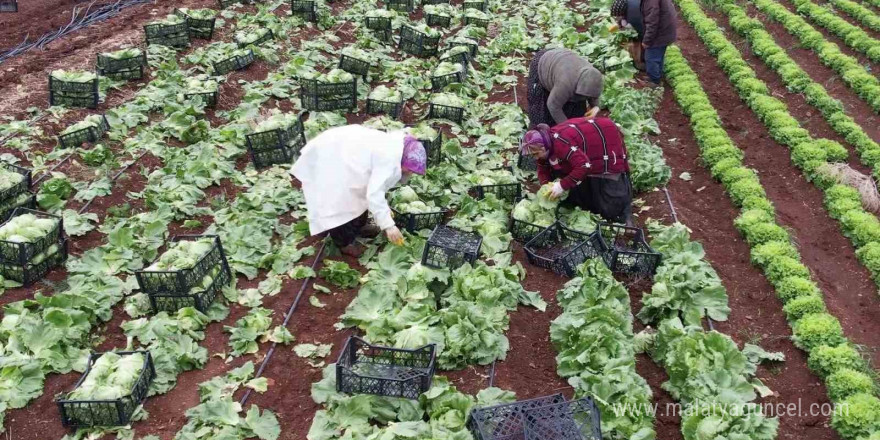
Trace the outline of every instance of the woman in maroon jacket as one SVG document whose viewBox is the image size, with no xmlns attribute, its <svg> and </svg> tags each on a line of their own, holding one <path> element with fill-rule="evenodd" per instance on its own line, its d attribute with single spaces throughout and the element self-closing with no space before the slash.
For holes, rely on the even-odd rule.
<svg viewBox="0 0 880 440">
<path fill-rule="evenodd" d="M 568 196 L 563 203 L 578 206 L 601 216 L 609 221 L 633 225 L 631 211 L 632 193 L 627 156 L 622 135 L 616 125 L 609 118 L 574 118 L 552 127 L 542 124 L 525 134 L 520 154 L 536 157 L 539 181 L 544 184 L 555 180 L 550 197 L 557 198 L 568 192 Z"/>
</svg>

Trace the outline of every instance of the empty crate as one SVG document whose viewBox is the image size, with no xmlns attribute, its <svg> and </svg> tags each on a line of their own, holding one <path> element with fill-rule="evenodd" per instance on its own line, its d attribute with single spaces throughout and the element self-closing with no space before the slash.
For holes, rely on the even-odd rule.
<svg viewBox="0 0 880 440">
<path fill-rule="evenodd" d="M 593 246 L 602 256 L 607 266 L 615 273 L 620 273 L 647 276 L 653 276 L 662 256 L 650 247 L 645 240 L 642 229 L 607 223 L 600 223 L 596 233 L 592 238 Z"/>
<path fill-rule="evenodd" d="M 434 344 L 414 349 L 402 349 L 372 345 L 360 338 L 351 336 L 339 356 L 336 366 L 337 391 L 348 394 L 365 394 L 412 399 L 418 399 L 420 395 L 430 389 L 435 368 L 435 348 Z"/>
<path fill-rule="evenodd" d="M 599 411 L 593 400 L 588 397 L 576 400 L 561 402 L 529 409 L 525 411 L 525 438 L 529 440 L 602 440 Z"/>
<path fill-rule="evenodd" d="M 437 225 L 428 239 L 423 252 L 422 264 L 430 267 L 454 269 L 466 263 L 474 264 L 479 254 L 483 238 L 477 233 L 463 231 L 443 225 Z"/>
<path fill-rule="evenodd" d="M 312 0 L 291 0 L 291 12 L 293 16 L 299 17 L 306 21 L 315 22 L 317 21 L 317 15 L 316 2 Z"/>
<path fill-rule="evenodd" d="M 529 410 L 549 405 L 562 403 L 566 401 L 562 394 L 553 395 L 487 407 L 479 407 L 472 409 L 468 417 L 467 426 L 475 440 L 525 440 L 525 413 Z"/>
<path fill-rule="evenodd" d="M 551 270 L 557 274 L 574 277 L 577 267 L 590 258 L 597 257 L 599 253 L 592 239 L 596 234 L 586 234 L 566 228 L 562 224 L 556 222 L 533 237 L 524 247 L 529 263 L 539 267 Z"/>
<path fill-rule="evenodd" d="M 474 195 L 474 198 L 481 199 L 485 197 L 489 194 L 494 194 L 497 199 L 512 203 L 516 203 L 521 197 L 521 189 L 522 187 L 520 183 L 512 183 L 510 184 L 480 185 L 472 187 L 469 192 Z"/>
</svg>

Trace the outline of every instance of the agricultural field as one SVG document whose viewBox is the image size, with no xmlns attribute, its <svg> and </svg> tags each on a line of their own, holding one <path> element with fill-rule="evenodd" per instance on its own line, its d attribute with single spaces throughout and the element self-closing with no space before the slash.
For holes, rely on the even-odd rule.
<svg viewBox="0 0 880 440">
<path fill-rule="evenodd" d="M 241 440 L 469 440 L 473 439 L 740 440 L 804 439 L 880 440 L 880 296 L 880 200 L 875 179 L 880 175 L 880 0 L 676 0 L 679 39 L 667 52 L 663 87 L 649 87 L 625 48 L 635 31 L 614 29 L 609 0 L 244 0 L 112 1 L 18 0 L 15 12 L 0 12 L 0 371 L 0 434 L 10 439 Z M 564 46 L 589 59 L 606 76 L 600 112 L 620 125 L 629 152 L 636 222 L 643 233 L 620 236 L 588 212 L 557 209 L 517 151 L 527 125 L 528 68 L 535 51 Z M 406 239 L 402 245 L 389 244 L 384 235 L 361 241 L 366 251 L 358 258 L 343 255 L 329 239 L 309 236 L 305 198 L 289 168 L 304 144 L 329 128 L 356 123 L 387 131 L 406 129 L 428 147 L 428 171 L 389 191 L 388 199 Z M 533 419 L 487 429 L 487 408 L 538 397 L 578 408 L 579 433 L 539 433 Z M 392 358 L 432 379 L 413 391 L 396 381 L 364 395 L 362 377 L 377 373 L 351 360 L 377 351 L 368 344 L 399 349 Z M 438 223 L 480 236 L 479 250 L 452 269 L 428 259 Z M 540 253 L 563 242 L 584 253 L 575 263 Z"/>
</svg>

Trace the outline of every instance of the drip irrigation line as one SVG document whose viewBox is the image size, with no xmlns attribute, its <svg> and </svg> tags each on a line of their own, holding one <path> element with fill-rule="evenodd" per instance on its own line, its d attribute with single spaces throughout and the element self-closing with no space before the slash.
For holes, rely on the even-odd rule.
<svg viewBox="0 0 880 440">
<path fill-rule="evenodd" d="M 27 34 L 22 42 L 16 46 L 0 52 L 0 63 L 26 52 L 36 48 L 42 50 L 46 45 L 75 31 L 115 16 L 128 7 L 151 2 L 153 0 L 117 0 L 113 3 L 100 6 L 93 10 L 98 0 L 94 0 L 85 7 L 75 6 L 71 12 L 71 19 L 67 24 L 56 30 L 45 33 L 39 38 L 33 41 L 29 41 L 30 34 Z"/>
<path fill-rule="evenodd" d="M 134 159 L 114 175 L 111 179 L 111 183 L 115 182 L 130 166 L 138 162 L 138 160 L 142 158 L 147 152 L 146 149 L 141 155 Z M 82 214 L 91 204 L 95 198 L 92 198 L 84 205 L 78 210 L 78 214 Z"/>
<path fill-rule="evenodd" d="M 496 360 L 493 360 L 493 361 L 490 367 L 489 378 L 489 387 L 492 387 L 494 383 L 495 372 Z"/>
<path fill-rule="evenodd" d="M 32 187 L 38 184 L 45 178 L 51 174 L 54 170 L 71 158 L 74 154 L 70 154 L 57 163 L 51 168 L 43 173 L 43 175 L 38 179 L 32 183 Z"/>
<path fill-rule="evenodd" d="M 306 288 L 313 279 L 310 275 L 303 282 L 294 300 L 286 313 L 282 326 L 287 327 L 290 319 L 295 311 L 302 296 Z M 261 377 L 264 371 L 273 355 L 278 344 L 277 342 L 273 342 L 254 376 L 254 379 Z M 311 266 L 313 272 L 323 256 L 326 245 L 326 241 L 324 241 L 316 257 Z M 248 387 L 245 393 L 240 400 L 240 405 L 244 405 L 254 389 Z"/>
</svg>

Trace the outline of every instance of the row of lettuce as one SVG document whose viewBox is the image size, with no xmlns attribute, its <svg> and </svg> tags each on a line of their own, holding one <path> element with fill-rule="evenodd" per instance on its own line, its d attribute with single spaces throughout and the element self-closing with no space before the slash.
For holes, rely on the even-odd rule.
<svg viewBox="0 0 880 440">
<path fill-rule="evenodd" d="M 734 223 L 750 245 L 752 262 L 762 270 L 784 305 L 784 310 L 793 330 L 795 345 L 810 353 L 808 366 L 825 381 L 830 397 L 847 411 L 835 411 L 831 425 L 846 439 L 867 438 L 879 429 L 880 401 L 876 396 L 872 370 L 853 345 L 844 336 L 839 321 L 827 312 L 821 292 L 791 241 L 791 235 L 775 220 L 775 211 L 755 172 L 743 165 L 743 153 L 728 136 L 696 75 L 677 48 L 673 48 L 668 55 L 666 71 L 677 101 L 689 118 L 706 165 L 726 189 L 733 203 L 742 210 Z M 681 2 L 683 14 L 699 30 L 712 28 L 696 4 Z M 730 48 L 716 53 L 720 61 L 736 59 Z M 719 41 L 717 34 L 711 37 L 711 41 Z M 736 77 L 747 79 L 747 74 Z"/>
<path fill-rule="evenodd" d="M 805 177 L 824 192 L 826 208 L 831 216 L 837 220 L 843 234 L 848 237 L 856 248 L 856 255 L 877 281 L 880 273 L 880 222 L 875 215 L 865 209 L 859 193 L 855 188 L 839 183 L 834 166 L 846 160 L 848 150 L 834 141 L 813 138 L 788 111 L 786 104 L 772 95 L 766 84 L 758 78 L 734 45 L 730 43 L 711 18 L 707 17 L 699 5 L 691 0 L 683 0 L 678 2 L 681 7 L 683 16 L 695 29 L 711 53 L 717 57 L 718 64 L 727 75 L 743 100 L 756 114 L 774 140 L 790 149 L 792 163 L 802 171 Z M 738 149 L 725 146 L 712 154 L 727 157 L 738 157 L 742 154 Z M 764 194 L 759 184 L 753 181 L 752 185 L 757 194 Z"/>
</svg>

